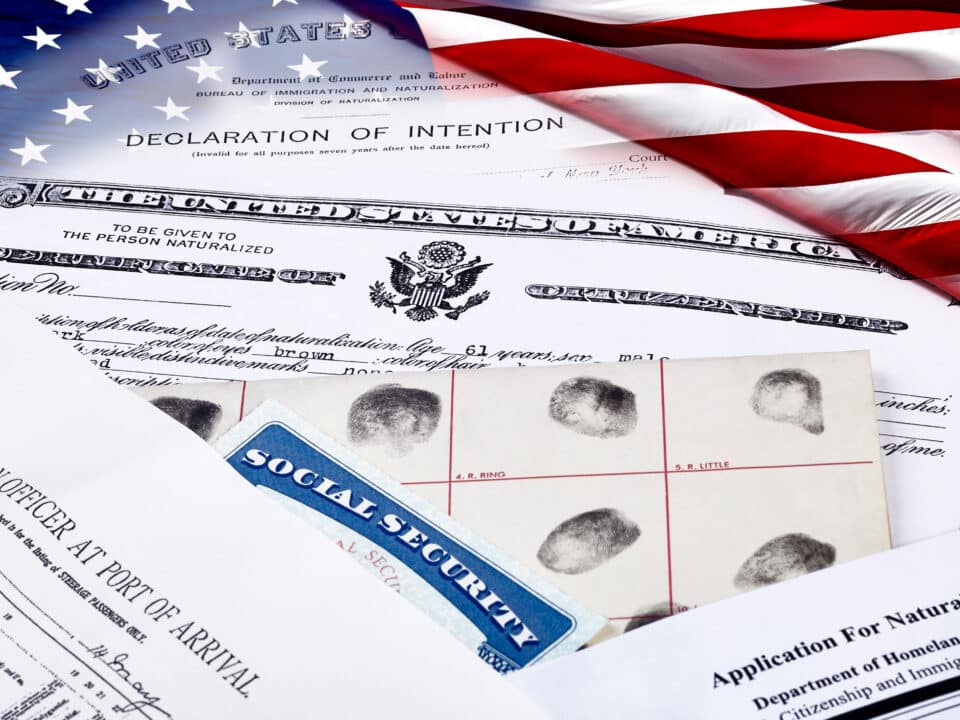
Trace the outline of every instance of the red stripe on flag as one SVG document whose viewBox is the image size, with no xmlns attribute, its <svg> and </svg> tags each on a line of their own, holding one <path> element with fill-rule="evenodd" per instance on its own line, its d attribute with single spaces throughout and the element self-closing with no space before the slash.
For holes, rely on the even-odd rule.
<svg viewBox="0 0 960 720">
<path fill-rule="evenodd" d="M 880 257 L 905 259 L 900 265 L 916 276 L 929 281 L 954 295 L 958 293 L 960 276 L 960 220 L 928 225 L 858 234 L 840 235 L 840 239 L 853 245 L 859 246 Z"/>
<path fill-rule="evenodd" d="M 437 48 L 433 51 L 487 75 L 509 77 L 511 84 L 529 93 L 540 93 L 600 86 L 648 83 L 689 82 L 700 84 L 711 84 L 706 81 L 672 70 L 603 52 L 567 41 L 548 38 L 523 38 L 485 41 Z"/>
<path fill-rule="evenodd" d="M 722 87 L 696 77 L 565 41 L 546 38 L 525 38 L 480 42 L 436 48 L 433 52 L 489 76 L 503 80 L 523 92 L 537 94 L 597 87 L 662 83 L 684 83 L 714 87 Z M 871 132 L 865 128 L 819 116 L 759 99 L 755 101 L 811 127 L 832 132 Z M 749 97 L 747 92 L 737 89 L 722 88 L 726 91 Z"/>
<path fill-rule="evenodd" d="M 958 7 L 957 0 L 836 0 L 830 4 L 835 7 L 863 10 L 898 10 L 931 11 L 950 13 L 960 13 L 960 7 Z"/>
<path fill-rule="evenodd" d="M 938 168 L 901 153 L 841 138 L 800 131 L 763 130 L 759 131 L 644 140 L 645 145 L 690 165 L 730 187 L 741 188 L 796 187 L 837 183 L 887 175 L 943 171 Z"/>
<path fill-rule="evenodd" d="M 815 4 L 796 7 L 763 9 L 683 18 L 649 23 L 625 24 L 609 24 L 522 9 L 483 6 L 448 10 L 498 20 L 583 44 L 621 48 L 677 43 L 690 43 L 730 47 L 780 49 L 812 48 L 906 33 L 948 29 L 960 26 L 960 18 L 956 13 L 932 12 L 909 10 L 854 10 L 827 4 Z"/>
<path fill-rule="evenodd" d="M 878 131 L 947 130 L 960 130 L 960 79 L 934 81 L 864 81 L 739 90 L 742 94 L 777 105 Z"/>
<path fill-rule="evenodd" d="M 868 132 L 868 128 L 796 109 L 811 101 L 800 92 L 781 88 L 764 90 L 792 107 L 652 65 L 560 40 L 524 38 L 483 42 L 487 29 L 479 26 L 474 42 L 463 25 L 462 44 L 436 48 L 432 51 L 582 116 L 679 159 L 731 187 L 738 188 L 820 230 L 833 233 L 960 297 L 960 221 L 954 221 L 960 206 L 952 176 L 911 156 L 853 140 L 821 135 L 816 129 L 846 132 Z M 820 4 L 804 7 L 733 13 L 646 24 L 643 28 L 672 33 L 673 42 L 708 42 L 735 47 L 814 47 L 884 35 L 957 27 L 960 18 L 949 13 L 851 10 L 847 7 Z M 865 84 L 859 97 L 867 106 L 840 118 L 854 118 L 879 128 L 919 122 L 923 109 L 902 108 L 897 92 L 889 91 L 886 125 L 875 120 L 881 101 Z M 789 124 L 764 110 L 764 106 L 806 125 L 811 130 L 785 130 Z M 900 84 L 888 81 L 871 88 L 878 95 Z M 951 121 L 953 111 L 934 104 L 939 117 Z M 914 99 L 922 100 L 929 89 L 916 82 Z M 922 219 L 929 224 L 903 229 L 887 229 Z M 431 35 L 429 13 L 420 19 L 428 39 Z M 849 103 L 841 87 L 826 91 Z M 831 114 L 826 100 L 818 100 L 822 114 Z M 851 228 L 876 227 L 875 231 L 853 234 Z M 596 45 L 598 37 L 593 33 L 580 40 Z M 940 171 L 945 179 L 942 193 L 936 192 Z M 903 193 L 891 195 L 891 189 L 903 186 Z M 529 18 L 513 20 L 529 26 Z"/>
</svg>

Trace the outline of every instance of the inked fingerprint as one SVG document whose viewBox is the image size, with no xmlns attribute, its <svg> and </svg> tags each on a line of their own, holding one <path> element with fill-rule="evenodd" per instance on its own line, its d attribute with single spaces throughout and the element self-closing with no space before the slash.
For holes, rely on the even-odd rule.
<svg viewBox="0 0 960 720">
<path fill-rule="evenodd" d="M 550 398 L 549 411 L 550 417 L 562 425 L 583 435 L 605 438 L 626 436 L 635 428 L 637 423 L 637 413 L 635 395 L 630 391 L 601 378 L 579 377 L 563 381 L 554 390 Z"/>
<path fill-rule="evenodd" d="M 765 543 L 743 563 L 734 580 L 734 586 L 744 590 L 758 588 L 829 567 L 836 561 L 836 550 L 833 545 L 819 541 L 808 535 L 800 533 L 792 533 L 777 537 Z"/>
<path fill-rule="evenodd" d="M 754 411 L 761 417 L 772 420 L 797 425 L 814 434 L 821 434 L 824 430 L 821 383 L 813 374 L 801 369 L 782 369 L 765 374 L 756 383 L 751 400 Z"/>
<path fill-rule="evenodd" d="M 386 384 L 377 386 L 359 396 L 351 405 L 348 416 L 348 433 L 350 441 L 358 445 L 371 444 L 384 446 L 397 455 L 403 455 L 411 451 L 415 445 L 426 442 L 438 427 L 441 413 L 441 402 L 438 395 L 422 389 L 402 387 L 398 384 Z"/>
<path fill-rule="evenodd" d="M 210 401 L 169 396 L 163 396 L 150 401 L 153 405 L 192 431 L 205 440 L 210 440 L 214 428 L 222 414 L 222 408 L 217 404 Z"/>
<path fill-rule="evenodd" d="M 540 562 L 550 570 L 566 574 L 579 574 L 596 568 L 625 550 L 639 538 L 642 530 L 620 510 L 605 508 L 585 512 L 568 519 L 551 531 L 536 554 Z"/>
<path fill-rule="evenodd" d="M 644 608 L 638 609 L 625 628 L 624 632 L 628 632 L 689 609 L 689 607 L 676 603 L 662 602 L 655 605 Z"/>
</svg>

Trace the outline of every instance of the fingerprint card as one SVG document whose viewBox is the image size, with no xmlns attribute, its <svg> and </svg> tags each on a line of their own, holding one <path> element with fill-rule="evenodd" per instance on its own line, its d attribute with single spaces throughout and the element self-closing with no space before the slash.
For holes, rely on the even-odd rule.
<svg viewBox="0 0 960 720">
<path fill-rule="evenodd" d="M 450 374 L 432 373 L 413 373 L 403 376 L 402 384 L 386 380 L 381 376 L 355 376 L 344 382 L 338 378 L 329 383 L 322 383 L 322 395 L 318 395 L 313 383 L 305 384 L 298 381 L 281 380 L 246 383 L 244 417 L 266 400 L 276 400 L 331 438 L 361 455 L 364 459 L 398 479 L 426 479 L 447 478 L 449 439 L 448 435 L 451 383 Z M 399 468 L 403 468 L 404 478 L 397 475 Z"/>
<path fill-rule="evenodd" d="M 677 612 L 887 549 L 890 543 L 869 357 L 865 351 L 716 359 L 599 364 L 177 386 L 148 394 L 152 403 L 210 440 L 269 399 L 278 401 L 403 485 L 612 622 L 617 631 L 628 631 Z M 196 417 L 218 416 L 212 431 Z"/>
<path fill-rule="evenodd" d="M 154 406 L 179 422 L 208 442 L 212 442 L 236 424 L 242 412 L 243 383 L 218 382 L 186 385 L 176 384 L 138 388 L 134 391 L 145 398 Z"/>
</svg>

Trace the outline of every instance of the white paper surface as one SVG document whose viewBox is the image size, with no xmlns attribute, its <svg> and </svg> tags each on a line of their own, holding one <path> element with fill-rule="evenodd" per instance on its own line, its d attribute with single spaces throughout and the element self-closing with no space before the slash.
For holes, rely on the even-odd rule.
<svg viewBox="0 0 960 720">
<path fill-rule="evenodd" d="M 960 716 L 960 600 L 952 560 L 960 551 L 960 534 L 951 534 L 827 570 L 670 618 L 577 654 L 517 675 L 511 681 L 536 697 L 558 718 L 655 718 L 659 720 L 726 718 L 766 720 L 797 720 L 825 718 L 918 720 L 923 717 L 943 720 Z"/>
<path fill-rule="evenodd" d="M 9 718 L 84 718 L 248 718 L 526 716 L 537 712 L 429 618 L 375 581 L 331 543 L 252 488 L 200 440 L 111 383 L 45 333 L 19 319 L 7 301 L 0 313 L 0 329 L 8 341 L 0 377 L 0 438 L 0 702 L 0 713 Z"/>
</svg>

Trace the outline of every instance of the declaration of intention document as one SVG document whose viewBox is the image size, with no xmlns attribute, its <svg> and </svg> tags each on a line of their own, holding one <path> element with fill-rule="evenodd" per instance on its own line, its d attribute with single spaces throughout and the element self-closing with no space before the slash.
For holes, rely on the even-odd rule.
<svg viewBox="0 0 960 720">
<path fill-rule="evenodd" d="M 539 717 L 538 711 L 425 614 L 378 583 L 332 543 L 278 505 L 268 502 L 200 440 L 107 380 L 4 302 L 0 314 L 0 332 L 7 340 L 0 376 L 0 436 L 0 642 L 0 716 L 11 719 L 100 720 L 119 718 L 272 718 L 365 717 Z M 428 685 L 430 692 L 410 692 Z"/>
</svg>

